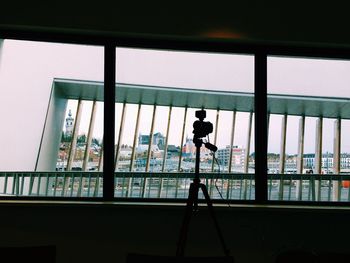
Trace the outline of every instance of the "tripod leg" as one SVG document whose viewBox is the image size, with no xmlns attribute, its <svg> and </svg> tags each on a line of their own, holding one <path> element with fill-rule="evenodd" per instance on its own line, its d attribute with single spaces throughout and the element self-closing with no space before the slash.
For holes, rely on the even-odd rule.
<svg viewBox="0 0 350 263">
<path fill-rule="evenodd" d="M 226 246 L 223 236 L 216 218 L 213 207 L 213 204 L 210 198 L 206 187 L 204 184 L 200 183 L 200 187 L 203 193 L 206 200 L 207 205 L 209 210 L 209 212 L 212 218 L 217 232 L 223 249 L 225 255 L 228 256 L 229 256 L 229 252 L 230 253 Z"/>
<path fill-rule="evenodd" d="M 190 220 L 193 212 L 193 207 L 195 199 L 196 201 L 196 196 L 198 192 L 198 185 L 191 183 L 190 185 L 189 194 L 186 205 L 186 209 L 185 214 L 181 228 L 181 230 L 177 246 L 176 256 L 184 256 L 184 251 L 186 244 Z"/>
</svg>

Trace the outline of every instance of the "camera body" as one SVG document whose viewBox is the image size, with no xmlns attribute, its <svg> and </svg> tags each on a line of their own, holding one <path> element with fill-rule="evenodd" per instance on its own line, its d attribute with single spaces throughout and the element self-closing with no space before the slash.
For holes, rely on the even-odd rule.
<svg viewBox="0 0 350 263">
<path fill-rule="evenodd" d="M 204 110 L 199 110 L 195 112 L 195 116 L 200 119 L 198 120 L 196 120 L 193 124 L 193 129 L 194 127 L 193 134 L 198 138 L 200 138 L 205 137 L 211 133 L 213 132 L 213 126 L 211 122 L 207 122 L 203 121 L 206 116 L 206 111 Z"/>
</svg>

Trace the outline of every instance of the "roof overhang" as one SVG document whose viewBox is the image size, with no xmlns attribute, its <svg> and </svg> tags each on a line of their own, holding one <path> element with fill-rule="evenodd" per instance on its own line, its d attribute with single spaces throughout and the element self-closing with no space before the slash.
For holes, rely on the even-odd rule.
<svg viewBox="0 0 350 263">
<path fill-rule="evenodd" d="M 254 111 L 254 94 L 252 93 L 205 90 L 139 85 L 132 84 L 116 83 L 116 102 L 123 103 L 154 105 L 167 106 L 196 108 L 230 110 L 246 112 Z M 268 112 L 272 114 L 304 115 L 313 117 L 336 118 L 350 119 L 350 99 L 344 98 L 323 97 L 311 96 L 287 95 L 268 94 Z M 103 101 L 103 82 L 61 79 L 54 79 L 54 88 L 56 92 L 65 98 L 70 99 L 78 99 Z"/>
</svg>

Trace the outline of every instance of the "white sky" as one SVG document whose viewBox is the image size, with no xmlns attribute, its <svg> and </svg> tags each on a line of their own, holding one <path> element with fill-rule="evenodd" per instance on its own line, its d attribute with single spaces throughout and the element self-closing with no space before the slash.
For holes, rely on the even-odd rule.
<svg viewBox="0 0 350 263">
<path fill-rule="evenodd" d="M 48 103 L 47 99 L 53 78 L 64 78 L 103 81 L 103 47 L 6 40 L 2 50 L 0 69 L 0 110 L 3 122 L 0 139 L 2 145 L 8 145 L 9 140 L 14 141 L 7 153 L 18 154 L 18 149 L 25 145 L 34 149 L 37 145 L 40 138 Z M 160 51 L 117 48 L 117 82 L 201 89 L 254 92 L 254 61 L 252 56 Z M 268 58 L 268 93 L 343 97 L 350 97 L 350 61 L 282 58 Z M 222 112 L 219 122 L 219 132 L 217 144 L 220 148 L 230 143 L 231 112 Z M 281 116 L 271 116 L 269 139 L 269 152 L 279 152 Z M 183 109 L 174 109 L 169 138 L 169 143 L 179 145 L 183 113 Z M 290 117 L 288 121 L 287 139 L 287 153 L 296 153 L 297 149 L 298 117 Z M 247 138 L 246 134 L 248 122 L 247 113 L 238 113 L 237 118 L 234 144 L 245 146 Z M 131 104 L 128 109 L 123 142 L 131 144 L 135 124 L 136 106 Z M 306 118 L 305 152 L 314 152 L 315 118 Z M 323 145 L 325 151 L 333 152 L 333 122 L 325 119 Z M 168 110 L 164 106 L 157 111 L 155 130 L 165 133 Z M 143 106 L 140 133 L 149 134 L 151 115 L 151 106 Z M 350 152 L 350 142 L 349 138 L 350 122 L 344 120 L 342 128 L 342 151 Z M 103 126 L 103 107 L 99 107 L 94 136 L 101 137 Z M 81 131 L 86 133 L 91 103 L 85 103 Z M 194 120 L 194 110 L 189 109 L 186 134 L 192 138 L 192 124 Z M 215 123 L 215 111 L 208 111 L 206 120 Z M 117 105 L 117 119 L 120 119 L 121 107 Z M 74 103 L 68 106 L 75 112 Z M 22 135 L 30 131 L 32 137 Z M 211 141 L 215 140 L 212 133 Z"/>
</svg>

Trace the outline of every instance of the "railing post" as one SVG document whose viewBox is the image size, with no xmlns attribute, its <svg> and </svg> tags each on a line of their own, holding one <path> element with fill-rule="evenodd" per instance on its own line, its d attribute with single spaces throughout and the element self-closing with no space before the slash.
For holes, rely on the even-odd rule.
<svg viewBox="0 0 350 263">
<path fill-rule="evenodd" d="M 230 144 L 229 159 L 228 168 L 228 172 L 231 173 L 232 171 L 232 155 L 234 139 L 235 131 L 236 114 L 236 110 L 233 111 L 232 120 L 231 135 Z"/>
<path fill-rule="evenodd" d="M 178 165 L 178 172 L 181 172 L 182 153 L 183 149 L 184 139 L 185 130 L 187 117 L 187 105 L 185 108 L 183 123 L 182 128 L 182 132 L 180 146 L 179 160 Z M 176 181 L 175 198 L 177 198 L 179 184 L 178 179 L 179 181 L 178 177 L 176 177 Z"/>
<path fill-rule="evenodd" d="M 95 123 L 97 107 L 97 105 L 96 101 L 93 101 L 89 125 L 88 135 L 87 137 L 86 146 L 84 154 L 84 159 L 83 164 L 82 171 L 87 171 L 89 158 L 89 152 L 91 145 L 92 141 L 92 137 Z"/>
<path fill-rule="evenodd" d="M 187 105 L 185 108 L 183 123 L 182 128 L 182 132 L 180 146 L 179 160 L 178 167 L 178 172 L 182 171 L 181 170 L 182 154 L 184 139 L 185 130 L 187 117 Z"/>
<path fill-rule="evenodd" d="M 131 172 L 133 171 L 134 163 L 136 148 L 137 137 L 139 128 L 139 123 L 141 111 L 141 104 L 138 104 L 138 107 L 136 120 L 134 133 L 132 151 L 130 161 L 129 171 Z M 132 190 L 133 178 L 129 178 L 128 185 L 128 189 L 126 195 L 126 196 L 131 195 L 132 195 Z"/>
<path fill-rule="evenodd" d="M 115 163 L 114 168 L 115 166 L 115 171 L 119 170 L 118 169 L 119 156 L 120 152 L 122 139 L 124 131 L 125 116 L 126 112 L 126 104 L 124 101 L 123 105 L 121 117 L 121 121 L 119 131 L 117 144 L 115 156 Z"/>
<path fill-rule="evenodd" d="M 339 118 L 334 121 L 334 143 L 333 164 L 333 175 L 338 176 L 340 175 L 340 169 L 341 141 L 341 119 Z M 333 183 L 333 201 L 339 201 L 340 199 L 341 193 L 340 189 L 341 183 L 341 181 L 334 180 Z"/>
<path fill-rule="evenodd" d="M 281 177 L 279 187 L 279 200 L 283 200 L 283 195 L 284 187 L 283 182 L 283 175 L 285 171 L 285 156 L 286 140 L 287 122 L 288 116 L 286 113 L 283 117 L 282 121 L 281 134 L 281 140 L 280 157 L 279 168 L 279 172 L 281 175 Z"/>
<path fill-rule="evenodd" d="M 7 190 L 8 180 L 8 173 L 5 173 L 4 184 L 3 189 L 3 193 L 6 194 L 7 194 Z"/>
<path fill-rule="evenodd" d="M 229 151 L 228 169 L 228 173 L 231 173 L 232 169 L 232 165 L 233 147 L 235 131 L 236 112 L 236 110 L 235 109 L 232 113 L 232 122 L 231 131 Z M 233 183 L 233 180 L 228 178 L 227 181 L 227 199 L 231 198 L 230 197 L 231 184 Z"/>
<path fill-rule="evenodd" d="M 215 127 L 214 140 L 214 144 L 215 146 L 217 142 L 218 128 L 219 118 L 220 114 L 220 110 L 218 109 L 217 108 L 216 115 Z M 210 183 L 209 194 L 211 195 L 213 194 L 214 182 L 215 179 L 213 177 L 215 176 L 212 176 L 211 181 L 210 179 Z M 215 152 L 213 152 L 212 165 L 211 171 L 212 173 L 214 172 L 215 160 Z"/>
<path fill-rule="evenodd" d="M 316 132 L 315 151 L 315 174 L 321 175 L 322 171 L 322 141 L 323 123 L 323 119 L 324 118 L 320 117 L 316 120 Z M 315 191 L 315 199 L 313 198 L 312 200 L 320 201 L 321 199 L 321 182 L 319 178 L 318 178 L 315 183 L 315 188 L 314 193 Z"/>
<path fill-rule="evenodd" d="M 100 149 L 100 158 L 98 164 L 98 170 L 99 172 L 103 172 L 104 155 L 104 153 L 103 138 L 102 141 L 102 147 Z"/>
<path fill-rule="evenodd" d="M 33 175 L 34 174 L 30 173 L 29 182 L 29 187 L 28 194 L 29 196 L 32 195 L 32 191 L 34 183 Z"/>
<path fill-rule="evenodd" d="M 172 113 L 172 106 L 169 107 L 169 108 L 167 124 L 166 135 L 166 139 L 165 143 L 163 159 L 162 166 L 162 172 L 164 172 L 165 168 L 166 158 L 167 160 L 167 151 L 169 139 L 168 141 L 170 126 L 170 125 Z"/>
<path fill-rule="evenodd" d="M 57 173 L 55 173 L 54 184 L 53 196 L 56 196 L 57 187 L 58 183 L 58 178 Z"/>
<path fill-rule="evenodd" d="M 77 112 L 76 115 L 76 119 L 74 125 L 73 132 L 71 140 L 68 158 L 67 167 L 67 171 L 71 171 L 75 155 L 76 147 L 77 140 L 78 134 L 81 118 L 83 105 L 83 101 L 79 99 L 78 104 Z"/>
<path fill-rule="evenodd" d="M 153 107 L 153 111 L 151 125 L 149 139 L 149 143 L 148 147 L 146 163 L 145 172 L 149 172 L 151 158 L 152 156 L 152 151 L 153 139 L 154 127 L 156 114 L 156 110 L 157 108 L 155 104 Z M 147 184 L 147 175 L 145 174 L 144 182 L 142 190 L 142 199 L 145 195 L 145 191 Z M 151 180 L 151 178 L 148 179 Z"/>
<path fill-rule="evenodd" d="M 252 126 L 252 122 L 253 112 L 250 112 L 249 115 L 248 127 L 247 134 L 246 151 L 245 155 L 244 168 L 244 175 L 245 179 L 243 181 L 243 199 L 247 199 L 247 186 L 248 188 L 247 180 L 248 180 L 246 175 L 248 174 L 249 170 L 249 162 L 250 146 L 251 142 Z M 251 188 L 251 183 L 250 186 Z"/>
<path fill-rule="evenodd" d="M 134 133 L 133 144 L 133 146 L 131 156 L 129 172 L 133 171 L 134 166 L 134 162 L 136 150 L 136 145 L 137 139 L 139 128 L 139 123 L 141 111 L 141 104 L 138 104 L 138 107 L 136 121 Z"/>
<path fill-rule="evenodd" d="M 45 196 L 48 196 L 49 188 L 49 179 L 50 181 L 49 173 L 46 173 L 46 177 L 45 192 Z"/>
<path fill-rule="evenodd" d="M 219 118 L 220 114 L 220 110 L 218 109 L 216 112 L 215 130 L 214 137 L 214 144 L 215 146 L 217 142 L 218 128 Z M 211 172 L 214 172 L 214 168 L 215 164 L 214 160 L 215 158 L 215 153 L 213 153 L 212 163 L 212 167 Z"/>
<path fill-rule="evenodd" d="M 297 165 L 297 174 L 302 174 L 303 172 L 303 162 L 304 142 L 305 122 L 305 116 L 301 116 L 300 120 L 299 121 L 299 127 L 298 142 L 298 146 Z M 297 179 L 296 190 L 296 199 L 298 200 L 302 200 L 302 189 L 303 185 L 302 183 L 302 179 L 301 177 L 298 181 Z M 311 182 L 309 186 L 310 188 L 311 186 Z M 309 182 L 311 181 L 310 179 Z"/>
<path fill-rule="evenodd" d="M 88 133 L 85 150 L 84 154 L 84 158 L 82 167 L 82 171 L 86 171 L 88 170 L 88 166 L 90 149 L 92 142 L 92 137 L 95 123 L 97 107 L 97 103 L 95 99 L 93 102 L 90 119 Z M 81 174 L 79 184 L 82 185 L 84 184 L 85 180 L 85 179 Z M 77 195 L 79 198 L 81 195 L 81 189 L 79 188 Z"/>
<path fill-rule="evenodd" d="M 150 168 L 150 163 L 152 155 L 153 136 L 154 132 L 154 127 L 156 115 L 157 108 L 155 104 L 153 107 L 153 111 L 151 125 L 149 138 L 149 142 L 147 155 L 145 171 L 148 172 Z"/>
<path fill-rule="evenodd" d="M 170 126 L 172 111 L 172 106 L 169 107 L 168 119 L 166 133 L 166 138 L 164 150 L 162 166 L 162 173 L 164 173 L 166 160 L 167 158 L 168 141 Z M 161 178 L 160 181 L 159 189 L 158 194 L 158 198 L 162 197 L 161 196 L 163 185 L 163 178 Z"/>
</svg>

